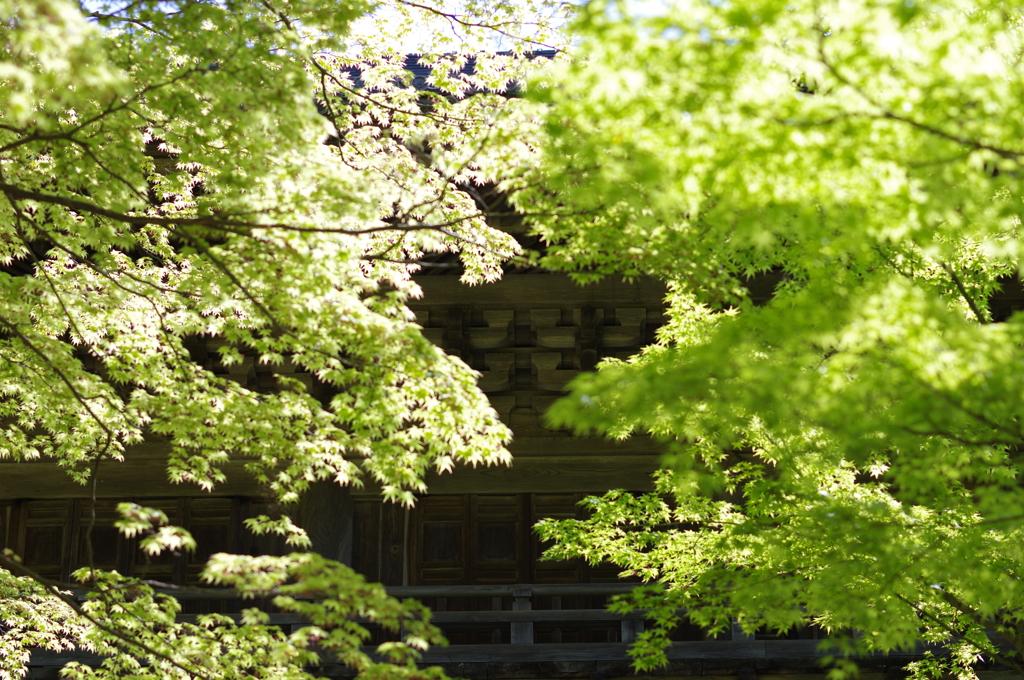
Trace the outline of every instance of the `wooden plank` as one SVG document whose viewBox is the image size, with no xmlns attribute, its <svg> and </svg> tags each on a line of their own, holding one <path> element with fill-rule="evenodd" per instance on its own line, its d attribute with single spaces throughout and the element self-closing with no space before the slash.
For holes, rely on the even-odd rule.
<svg viewBox="0 0 1024 680">
<path fill-rule="evenodd" d="M 647 436 L 635 436 L 623 441 L 612 440 L 599 437 L 516 437 L 508 447 L 514 458 L 565 456 L 579 455 L 588 457 L 599 456 L 660 456 L 664 448 Z"/>
<path fill-rule="evenodd" d="M 645 305 L 661 306 L 666 290 L 662 282 L 646 278 L 627 283 L 613 276 L 585 286 L 574 283 L 567 275 L 526 275 L 508 276 L 496 282 L 475 286 L 467 286 L 454 277 L 422 276 L 412 277 L 423 290 L 423 299 L 411 301 L 410 308 L 421 309 L 432 306 L 477 305 L 497 309 L 509 309 L 551 306 L 556 307 L 625 307 Z"/>
<path fill-rule="evenodd" d="M 827 680 L 827 674 L 823 673 L 796 673 L 774 674 L 767 674 L 757 673 L 756 680 Z M 892 680 L 886 673 L 866 673 L 862 672 L 857 675 L 857 680 Z M 985 679 L 984 673 L 978 673 L 980 680 Z M 723 677 L 718 680 L 724 680 Z"/>
<path fill-rule="evenodd" d="M 422 664 L 487 662 L 498 663 L 550 662 L 557 661 L 615 661 L 629 658 L 626 653 L 631 645 L 624 643 L 570 643 L 564 644 L 500 645 L 452 645 L 446 648 L 431 648 L 423 654 Z M 835 653 L 819 650 L 817 641 L 704 641 L 700 642 L 674 642 L 665 652 L 669 660 L 716 660 L 738 669 L 757 660 L 818 659 Z M 915 658 L 920 658 L 926 648 L 921 647 L 910 651 L 895 651 L 884 654 L 867 655 L 859 658 L 879 658 L 892 659 L 895 665 L 902 665 Z M 365 648 L 370 654 L 373 649 Z"/>
<path fill-rule="evenodd" d="M 429 474 L 426 481 L 430 494 L 554 493 L 589 492 L 603 493 L 611 488 L 623 488 L 634 491 L 646 491 L 653 488 L 651 474 L 660 467 L 660 456 L 639 456 L 576 456 L 527 457 L 514 461 L 511 467 L 499 466 L 468 468 L 457 468 L 454 474 Z"/>
<path fill-rule="evenodd" d="M 627 651 L 631 645 L 626 643 L 570 643 L 564 644 L 453 645 L 448 647 L 432 647 L 422 654 L 421 665 L 454 664 L 504 664 L 550 662 L 627 661 Z M 703 642 L 674 642 L 666 651 L 669 661 L 688 660 L 718 662 L 717 667 L 737 669 L 745 667 L 760 660 L 816 660 L 829 654 L 808 641 L 770 641 L 736 642 L 707 641 Z M 34 650 L 30 664 L 34 667 L 60 667 L 72 660 L 95 666 L 101 662 L 101 656 L 82 651 L 56 653 L 46 650 Z M 867 655 L 860 659 L 885 659 L 888 665 L 899 667 L 924 654 L 924 646 L 909 651 Z M 809 673 L 759 675 L 759 680 L 824 680 L 825 674 Z M 1019 675 L 1004 671 L 982 672 L 978 673 L 982 680 L 1021 680 Z M 365 653 L 376 657 L 376 646 L 362 647 Z M 337 662 L 325 660 L 322 666 L 338 666 Z M 882 674 L 868 674 L 866 680 L 874 680 Z"/>
<path fill-rule="evenodd" d="M 207 492 L 192 484 L 173 484 L 167 479 L 166 460 L 167 444 L 157 444 L 138 449 L 133 447 L 128 450 L 124 462 L 107 461 L 101 466 L 97 482 L 97 497 L 107 499 L 136 497 L 143 488 L 147 497 L 190 496 L 228 496 L 263 495 L 255 481 L 244 469 L 244 461 L 235 460 L 218 467 L 227 475 L 227 481 L 216 486 L 213 492 Z M 0 463 L 0 499 L 53 499 L 88 498 L 91 490 L 86 486 L 73 482 L 64 470 L 51 461 Z"/>
<path fill-rule="evenodd" d="M 381 503 L 381 545 L 379 574 L 381 582 L 385 585 L 403 585 L 405 576 L 406 546 L 405 528 L 407 511 L 402 506 L 392 503 Z"/>
<path fill-rule="evenodd" d="M 431 619 L 432 623 L 441 624 L 463 623 L 470 624 L 497 624 L 531 622 L 550 624 L 567 624 L 595 622 L 618 622 L 624 620 L 644 620 L 646 611 L 640 610 L 625 615 L 614 613 L 604 609 L 565 609 L 563 610 L 512 610 L 490 611 L 456 611 L 434 612 Z"/>
<path fill-rule="evenodd" d="M 469 585 L 395 586 L 386 586 L 387 594 L 400 599 L 411 598 L 462 597 L 504 597 L 511 596 L 514 588 L 521 587 L 529 588 L 534 596 L 550 596 L 555 595 L 574 596 L 587 595 L 591 596 L 621 594 L 629 593 L 638 584 L 624 583 L 569 583 L 565 584 L 517 584 Z M 190 588 L 181 590 L 173 589 L 157 589 L 157 593 L 174 597 L 180 600 L 192 600 L 211 599 L 215 600 L 242 599 L 242 596 L 227 588 Z M 76 591 L 82 600 L 86 591 Z"/>
<path fill-rule="evenodd" d="M 515 587 L 529 587 L 534 596 L 571 595 L 607 595 L 628 593 L 639 584 L 620 583 L 598 584 L 578 583 L 574 584 L 520 584 L 498 585 L 450 585 L 428 586 L 387 587 L 388 595 L 399 598 L 462 597 L 499 597 L 510 596 Z"/>
<path fill-rule="evenodd" d="M 630 478 L 643 486 L 627 488 L 642 490 L 650 488 L 648 472 L 636 472 L 641 468 L 648 471 L 656 469 L 660 454 L 658 445 L 648 437 L 634 437 L 622 442 L 593 437 L 524 437 L 514 440 L 509 447 L 515 459 L 512 470 L 501 472 L 499 468 L 457 468 L 455 476 L 430 474 L 431 493 L 469 493 L 590 492 L 607 490 L 608 484 L 601 476 L 625 470 L 634 472 Z M 96 495 L 101 499 L 120 499 L 136 497 L 144 488 L 146 497 L 192 496 L 201 497 L 263 497 L 266 492 L 244 469 L 245 460 L 233 460 L 221 466 L 228 480 L 208 492 L 193 484 L 173 484 L 167 480 L 166 461 L 168 445 L 164 443 L 148 443 L 128 449 L 124 463 L 111 461 L 101 466 Z M 58 499 L 89 498 L 91 489 L 71 481 L 65 470 L 50 461 L 0 463 L 0 499 Z M 352 490 L 353 495 L 360 498 L 379 497 L 379 490 L 370 482 L 364 488 Z M 552 465 L 536 467 L 527 459 L 547 459 Z M 594 464 L 608 466 L 609 472 L 594 472 Z M 572 488 L 559 486 L 559 479 L 571 484 Z M 633 458 L 618 465 L 613 459 Z M 607 457 L 605 462 L 594 462 L 597 457 Z M 497 474 L 499 481 L 489 479 Z M 468 479 L 476 473 L 478 479 Z"/>
<path fill-rule="evenodd" d="M 61 652 L 55 652 L 48 650 L 36 649 L 32 651 L 31 658 L 29 663 L 30 667 L 62 667 L 71 661 L 75 661 L 92 666 L 98 666 L 102 661 L 103 657 L 90 652 L 77 650 Z"/>
<path fill-rule="evenodd" d="M 564 644 L 482 645 L 452 645 L 446 648 L 432 648 L 423 653 L 422 662 L 426 664 L 487 662 L 496 663 L 617 660 L 628 658 L 626 653 L 630 645 L 623 643 L 569 643 Z M 745 660 L 762 659 L 766 657 L 765 642 L 740 643 L 724 642 L 696 642 L 692 643 L 673 643 L 666 656 L 671 659 L 722 659 Z"/>
</svg>

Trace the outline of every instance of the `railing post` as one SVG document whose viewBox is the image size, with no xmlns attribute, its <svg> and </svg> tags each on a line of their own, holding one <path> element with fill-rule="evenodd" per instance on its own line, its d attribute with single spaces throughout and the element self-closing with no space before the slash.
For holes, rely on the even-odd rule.
<svg viewBox="0 0 1024 680">
<path fill-rule="evenodd" d="M 511 644 L 533 644 L 534 640 L 534 622 L 511 622 Z M 532 592 L 530 588 L 521 587 L 513 588 L 513 611 L 526 611 L 532 609 L 531 598 Z"/>
<path fill-rule="evenodd" d="M 562 630 L 560 627 L 552 628 L 552 643 L 560 644 L 562 641 Z M 551 610 L 561 610 L 561 595 L 553 595 L 551 598 Z"/>
<path fill-rule="evenodd" d="M 492 630 L 491 640 L 492 644 L 501 644 L 502 633 L 500 628 L 496 628 Z M 492 604 L 492 611 L 502 611 L 502 596 L 494 596 L 491 598 Z"/>
<path fill-rule="evenodd" d="M 621 624 L 621 642 L 626 643 L 632 643 L 636 641 L 637 636 L 644 631 L 644 619 L 622 619 Z"/>
<path fill-rule="evenodd" d="M 731 627 L 731 636 L 734 641 L 750 641 L 755 640 L 755 635 L 744 632 L 742 626 L 736 618 L 733 617 Z"/>
</svg>

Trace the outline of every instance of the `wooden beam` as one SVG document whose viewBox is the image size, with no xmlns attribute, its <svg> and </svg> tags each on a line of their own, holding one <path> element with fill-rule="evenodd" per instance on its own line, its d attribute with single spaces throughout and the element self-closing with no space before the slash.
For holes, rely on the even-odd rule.
<svg viewBox="0 0 1024 680">
<path fill-rule="evenodd" d="M 574 609 L 570 610 L 521 610 L 479 611 L 434 611 L 431 616 L 431 624 L 512 624 L 523 623 L 568 624 L 582 624 L 599 622 L 644 621 L 646 610 L 637 610 L 628 614 L 617 614 L 604 609 Z M 288 613 L 270 613 L 268 621 L 271 625 L 308 625 L 310 620 L 298 614 Z M 200 615 L 196 614 L 177 615 L 176 620 L 184 622 L 195 623 Z M 236 622 L 241 621 L 243 615 L 238 613 L 224 615 Z M 358 618 L 354 620 L 366 623 L 366 619 Z"/>
<path fill-rule="evenodd" d="M 756 641 L 748 642 L 707 641 L 703 642 L 674 642 L 665 652 L 670 661 L 693 661 L 699 663 L 689 675 L 711 675 L 729 677 L 722 670 L 772 666 L 772 660 L 798 664 L 786 667 L 796 669 L 816 669 L 822 657 L 832 655 L 835 651 L 820 650 L 817 641 Z M 631 645 L 626 643 L 571 643 L 565 644 L 454 645 L 447 647 L 432 647 L 424 652 L 420 661 L 420 665 L 488 664 L 521 664 L 587 662 L 629 662 L 627 651 Z M 77 661 L 90 665 L 99 665 L 103 657 L 79 650 L 57 653 L 46 650 L 34 650 L 30 664 L 34 667 L 61 667 L 69 661 Z M 886 667 L 901 668 L 910 661 L 921 657 L 928 648 L 921 646 L 915 649 L 856 657 L 860 661 L 883 662 Z M 761 680 L 824 680 L 825 674 L 807 673 L 789 673 L 780 675 L 763 675 Z M 981 671 L 980 680 L 1020 680 L 1020 676 L 1014 673 Z M 376 657 L 376 647 L 364 647 L 363 651 Z M 324 661 L 321 666 L 338 666 L 338 662 Z M 535 675 L 518 675 L 514 677 L 539 677 Z M 932 647 L 932 651 L 942 653 L 939 649 Z"/>
<path fill-rule="evenodd" d="M 602 493 L 612 488 L 620 488 L 636 491 L 645 491 L 653 489 L 652 474 L 660 466 L 660 455 L 635 456 L 566 456 L 524 457 L 513 461 L 512 467 L 496 466 L 471 468 L 459 467 L 451 474 L 429 474 L 426 482 L 430 494 L 557 493 Z"/>
<path fill-rule="evenodd" d="M 591 596 L 624 594 L 632 591 L 639 583 L 619 583 L 559 583 L 537 584 L 471 585 L 386 586 L 387 595 L 400 599 L 413 598 L 417 599 L 443 597 L 510 597 L 516 588 L 530 588 L 532 596 Z M 181 601 L 208 600 L 239 600 L 245 598 L 235 590 L 228 588 L 197 588 L 193 589 L 156 589 L 157 594 L 173 597 Z M 79 601 L 85 601 L 88 590 L 74 590 L 75 595 Z M 405 511 L 401 506 L 390 505 L 397 510 L 396 517 Z"/>
<path fill-rule="evenodd" d="M 611 595 L 628 593 L 641 584 L 635 583 L 570 583 L 566 584 L 520 584 L 498 585 L 448 585 L 426 586 L 387 587 L 388 595 L 401 599 L 408 598 L 461 597 L 503 597 L 512 595 L 514 589 L 521 586 L 530 588 L 533 596 L 550 596 L 554 595 L 575 596 L 581 595 L 586 596 Z"/>
<path fill-rule="evenodd" d="M 218 467 L 227 475 L 227 481 L 216 486 L 211 494 L 197 485 L 188 483 L 176 484 L 167 480 L 166 457 L 147 457 L 128 457 L 124 462 L 111 461 L 101 466 L 97 486 L 97 496 L 104 499 L 142 497 L 195 496 L 261 496 L 266 494 L 244 468 L 242 461 L 233 461 Z M 73 482 L 64 470 L 51 461 L 38 462 L 0 463 L 0 499 L 33 499 L 88 498 L 90 493 L 89 487 Z"/>
<path fill-rule="evenodd" d="M 588 306 L 606 308 L 654 305 L 660 307 L 667 290 L 662 282 L 646 278 L 627 283 L 618 278 L 608 277 L 598 282 L 582 286 L 572 281 L 568 276 L 557 274 L 529 275 L 508 275 L 496 282 L 475 286 L 463 285 L 457 277 L 437 276 L 417 276 L 412 278 L 423 290 L 423 299 L 410 301 L 410 308 L 421 309 L 436 306 L 484 306 L 503 309 L 553 307 L 581 307 Z"/>
<path fill-rule="evenodd" d="M 462 611 L 433 612 L 431 622 L 437 624 L 507 624 L 527 623 L 562 624 L 566 625 L 599 622 L 618 622 L 624 620 L 644 620 L 645 612 L 640 610 L 624 615 L 610 612 L 604 609 L 566 609 L 564 610 L 536 610 Z M 529 635 L 532 639 L 532 626 Z"/>
<path fill-rule="evenodd" d="M 508 448 L 514 459 L 514 464 L 524 458 L 531 457 L 558 457 L 581 456 L 585 457 L 606 456 L 620 457 L 625 456 L 660 456 L 665 448 L 643 434 L 621 441 L 599 437 L 568 437 L 564 436 L 534 437 L 515 437 Z"/>
<path fill-rule="evenodd" d="M 594 437 L 525 437 L 513 441 L 510 448 L 514 458 L 512 467 L 457 467 L 453 474 L 430 474 L 427 481 L 430 493 L 443 494 L 459 493 L 604 492 L 612 485 L 633 490 L 651 489 L 650 474 L 657 468 L 660 457 L 658 445 L 648 437 L 636 437 L 620 442 Z M 138 497 L 199 496 L 220 497 L 262 497 L 268 494 L 244 468 L 245 460 L 236 459 L 219 466 L 228 479 L 209 492 L 191 483 L 175 484 L 167 480 L 166 463 L 169 444 L 154 442 L 130 447 L 123 462 L 110 461 L 101 465 L 97 486 L 98 498 L 119 499 Z M 66 471 L 50 460 L 25 462 L 0 462 L 0 500 L 89 498 L 91 489 L 71 480 Z M 366 487 L 351 492 L 358 497 L 376 496 L 380 491 L 367 480 Z"/>
<path fill-rule="evenodd" d="M 631 645 L 624 643 L 567 643 L 563 644 L 502 645 L 452 645 L 445 648 L 433 647 L 424 652 L 421 664 L 473 663 L 506 663 L 619 660 L 628 659 L 627 650 Z M 724 662 L 737 669 L 757 660 L 786 659 L 806 660 L 811 668 L 824 656 L 834 655 L 834 651 L 820 651 L 818 641 L 761 641 L 739 642 L 717 641 L 675 642 L 665 651 L 669 660 L 714 660 Z M 912 659 L 921 657 L 924 647 L 913 650 L 890 652 L 883 657 L 892 661 L 894 666 L 902 666 Z M 869 655 L 876 658 L 884 655 Z"/>
</svg>

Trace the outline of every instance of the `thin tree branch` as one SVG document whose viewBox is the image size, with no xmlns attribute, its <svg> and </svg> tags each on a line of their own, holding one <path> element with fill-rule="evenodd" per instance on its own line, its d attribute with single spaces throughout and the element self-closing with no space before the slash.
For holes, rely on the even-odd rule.
<svg viewBox="0 0 1024 680">
<path fill-rule="evenodd" d="M 978 150 L 987 150 L 1003 158 L 1020 162 L 1024 157 L 1024 152 L 1015 151 L 998 147 L 954 134 L 933 126 L 896 113 L 870 95 L 860 86 L 848 78 L 830 61 L 825 52 L 825 30 L 819 30 L 820 36 L 818 42 L 818 50 L 819 60 L 838 81 L 849 87 L 855 92 L 866 102 L 879 110 L 881 117 L 904 123 L 929 134 Z"/>
<path fill-rule="evenodd" d="M 988 321 L 966 289 L 960 278 L 948 263 L 944 262 L 941 265 L 953 282 L 963 298 L 973 312 L 979 323 L 984 324 L 988 323 Z"/>
<path fill-rule="evenodd" d="M 452 23 L 456 23 L 467 28 L 482 28 L 493 31 L 510 39 L 540 46 L 558 52 L 558 47 L 535 40 L 512 34 L 499 27 L 505 25 L 516 25 L 521 22 L 507 22 L 492 24 L 468 21 L 462 18 L 457 14 L 445 12 L 439 9 L 408 0 L 397 0 L 401 4 L 419 9 L 443 18 Z"/>
<path fill-rule="evenodd" d="M 207 674 L 202 667 L 191 664 L 191 668 L 184 665 L 173 658 L 139 641 L 137 635 L 130 635 L 108 626 L 98 620 L 83 608 L 81 604 L 75 598 L 60 591 L 55 582 L 48 579 L 20 563 L 12 560 L 0 552 L 0 566 L 14 573 L 20 573 L 38 583 L 52 596 L 67 604 L 71 609 L 101 630 L 127 644 L 155 657 L 166 661 L 185 673 L 210 680 L 217 680 L 212 676 Z"/>
</svg>

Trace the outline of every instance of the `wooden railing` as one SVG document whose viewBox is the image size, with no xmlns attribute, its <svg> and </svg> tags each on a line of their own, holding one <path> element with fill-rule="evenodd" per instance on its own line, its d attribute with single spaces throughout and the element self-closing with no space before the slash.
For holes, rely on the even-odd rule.
<svg viewBox="0 0 1024 680">
<path fill-rule="evenodd" d="M 572 677 L 591 680 L 632 675 L 628 646 L 644 628 L 646 611 L 640 609 L 621 615 L 602 609 L 534 609 L 534 597 L 607 596 L 628 593 L 633 584 L 516 584 L 503 585 L 387 587 L 388 593 L 394 597 L 433 600 L 440 598 L 478 598 L 491 598 L 491 610 L 453 611 L 434 611 L 431 619 L 441 627 L 511 628 L 511 644 L 457 644 L 446 647 L 432 647 L 424 653 L 420 663 L 441 666 L 454 676 L 493 677 Z M 778 640 L 756 639 L 734 625 L 731 634 L 704 641 L 674 642 L 666 651 L 670 674 L 682 676 L 730 674 L 742 680 L 754 680 L 759 673 L 793 673 L 795 668 L 821 676 L 820 659 L 828 654 L 816 639 Z M 621 634 L 618 641 L 536 644 L 534 627 L 585 627 L 604 624 L 618 627 Z M 925 650 L 919 649 L 860 658 L 861 665 L 876 672 L 896 672 Z M 95 666 L 102 658 L 80 650 L 57 654 L 41 651 L 33 654 L 32 666 L 58 668 L 71 659 Z M 163 591 L 181 600 L 240 600 L 239 594 L 215 589 L 191 590 Z M 300 614 L 271 613 L 269 622 L 288 630 L 308 623 Z M 352 672 L 327 659 L 321 667 L 331 676 L 347 676 Z M 180 620 L 195 621 L 197 614 L 185 614 Z M 237 603 L 243 606 L 258 605 L 251 601 Z M 512 609 L 503 609 L 510 597 Z M 368 646 L 365 650 L 373 655 L 375 647 Z M 886 680 L 886 674 L 871 679 Z M 241 614 L 227 614 L 237 620 Z"/>
<path fill-rule="evenodd" d="M 534 624 L 565 627 L 606 623 L 618 623 L 621 632 L 619 642 L 632 643 L 643 630 L 647 610 L 635 610 L 627 614 L 614 613 L 602 608 L 575 608 L 563 609 L 556 605 L 549 609 L 533 609 L 533 597 L 551 597 L 556 604 L 561 597 L 584 596 L 599 597 L 629 593 L 637 585 L 629 583 L 608 583 L 604 584 L 529 584 L 483 585 L 386 586 L 387 594 L 400 599 L 492 598 L 491 610 L 432 611 L 432 622 L 440 626 L 510 625 L 510 644 L 534 644 Z M 181 589 L 159 591 L 183 601 L 223 601 L 242 600 L 241 596 L 230 589 Z M 284 626 L 302 626 L 306 621 L 296 614 L 278 613 L 270 615 L 270 624 Z M 716 640 L 753 641 L 755 636 L 744 632 L 735 621 L 730 632 Z M 178 619 L 191 622 L 197 620 L 198 614 L 182 614 Z M 512 597 L 512 610 L 501 608 L 501 600 Z M 241 615 L 228 613 L 229 617 L 239 620 Z"/>
<path fill-rule="evenodd" d="M 644 628 L 645 610 L 636 610 L 628 614 L 613 613 L 605 609 L 534 609 L 532 598 L 536 596 L 549 596 L 556 598 L 567 596 L 605 596 L 629 593 L 636 584 L 516 584 L 512 585 L 491 585 L 399 586 L 387 587 L 388 594 L 399 599 L 470 598 L 492 598 L 492 608 L 488 610 L 450 611 L 433 611 L 431 621 L 442 628 L 449 626 L 465 626 L 510 625 L 510 644 L 534 644 L 534 624 L 564 627 L 602 623 L 619 624 L 621 633 L 619 642 L 632 643 Z M 297 614 L 270 614 L 270 623 L 281 626 L 302 625 L 305 621 Z M 182 599 L 198 599 L 193 593 L 165 591 L 169 595 Z M 512 610 L 501 609 L 501 601 L 507 597 L 512 597 Z M 179 618 L 185 621 L 194 621 L 198 615 L 185 615 Z M 238 596 L 226 592 L 223 599 L 233 599 Z M 218 599 L 207 592 L 202 599 Z M 240 615 L 227 615 L 237 619 Z"/>
<path fill-rule="evenodd" d="M 510 644 L 534 644 L 534 625 L 540 623 L 556 626 L 569 626 L 604 622 L 619 623 L 621 633 L 620 642 L 631 643 L 644 628 L 644 612 L 638 610 L 629 614 L 617 614 L 604 609 L 565 609 L 555 608 L 544 610 L 533 609 L 532 597 L 537 596 L 551 596 L 556 599 L 565 596 L 605 596 L 629 593 L 636 584 L 614 584 L 526 584 L 486 586 L 422 586 L 388 587 L 388 594 L 401 598 L 492 597 L 498 606 L 489 611 L 434 611 L 431 620 L 442 628 L 447 624 L 509 624 L 511 629 Z M 508 596 L 512 597 L 512 610 L 500 610 L 500 599 Z"/>
</svg>

